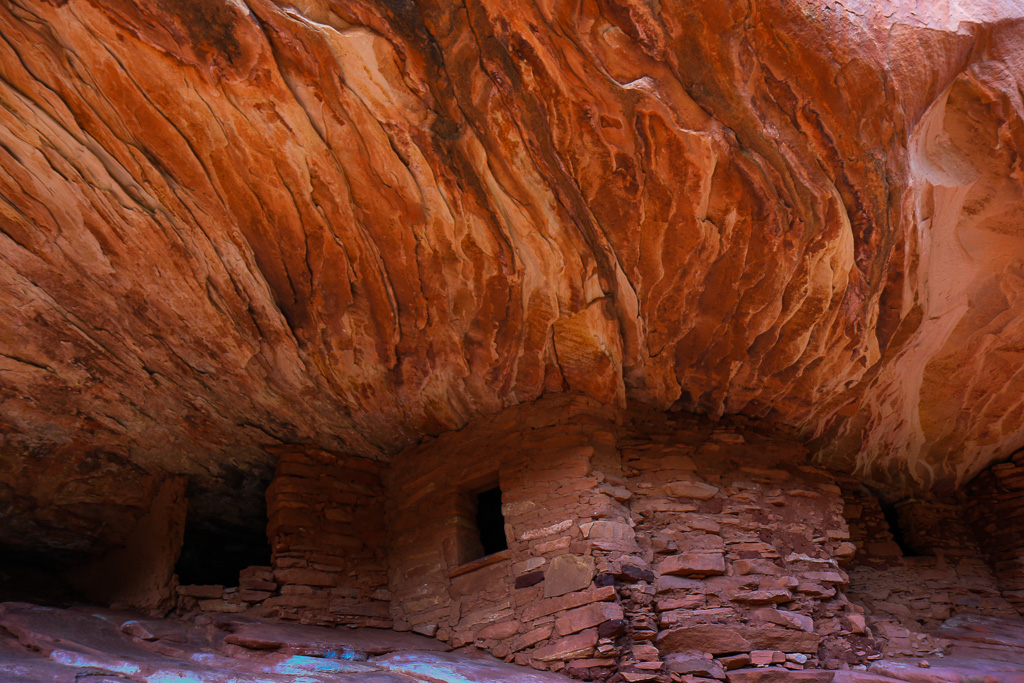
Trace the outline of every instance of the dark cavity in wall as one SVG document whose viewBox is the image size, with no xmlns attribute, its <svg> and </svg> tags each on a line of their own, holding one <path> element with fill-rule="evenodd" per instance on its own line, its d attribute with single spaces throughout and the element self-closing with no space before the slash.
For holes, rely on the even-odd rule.
<svg viewBox="0 0 1024 683">
<path fill-rule="evenodd" d="M 909 539 L 899 508 L 899 502 L 887 502 L 879 497 L 879 504 L 894 541 L 900 549 L 903 557 L 915 557 L 930 556 L 932 553 L 915 546 Z"/>
<path fill-rule="evenodd" d="M 494 487 L 479 493 L 477 497 L 477 510 L 476 521 L 484 556 L 508 549 L 507 539 L 505 533 L 505 523 L 502 511 L 502 494 L 500 488 Z"/>
<path fill-rule="evenodd" d="M 181 554 L 175 569 L 180 583 L 184 585 L 214 585 L 237 586 L 239 582 L 239 571 L 250 566 L 269 566 L 271 562 L 271 549 L 264 533 L 249 528 L 225 526 L 213 526 L 209 524 L 193 524 L 186 526 Z"/>
<path fill-rule="evenodd" d="M 188 491 L 189 502 L 182 547 L 175 569 L 180 585 L 213 585 L 238 586 L 240 569 L 252 566 L 270 566 L 272 553 L 267 537 L 267 525 L 266 492 L 272 477 L 272 469 L 264 464 L 258 464 L 249 469 L 230 467 L 221 468 L 213 482 L 190 479 Z"/>
<path fill-rule="evenodd" d="M 62 577 L 61 573 L 69 568 L 87 561 L 87 557 L 75 557 L 70 561 L 62 555 L 54 555 L 43 552 L 33 553 L 0 546 L 0 602 L 15 601 L 25 601 L 44 605 L 65 606 L 85 602 Z"/>
</svg>

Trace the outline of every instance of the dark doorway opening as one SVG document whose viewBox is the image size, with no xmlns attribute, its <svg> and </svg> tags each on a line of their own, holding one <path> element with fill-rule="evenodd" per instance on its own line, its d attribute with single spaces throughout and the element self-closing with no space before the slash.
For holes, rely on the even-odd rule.
<svg viewBox="0 0 1024 683">
<path fill-rule="evenodd" d="M 899 503 L 887 503 L 883 500 L 879 500 L 881 509 L 894 541 L 900 549 L 904 557 L 919 557 L 928 556 L 931 554 L 916 546 L 911 540 L 908 535 L 903 523 L 899 508 Z"/>
<path fill-rule="evenodd" d="M 88 562 L 93 558 L 86 554 L 37 551 L 32 551 L 0 545 L 0 603 L 9 601 L 28 602 L 42 605 L 61 606 L 88 603 L 64 578 L 63 573 Z"/>
<path fill-rule="evenodd" d="M 271 550 L 265 534 L 245 528 L 231 527 L 193 526 L 186 526 L 181 554 L 176 566 L 179 582 L 184 585 L 212 585 L 237 586 L 239 582 L 239 571 L 250 566 L 269 566 L 271 562 Z"/>
<path fill-rule="evenodd" d="M 495 487 L 477 494 L 477 510 L 476 521 L 484 556 L 499 552 L 508 548 L 505 532 L 505 523 L 502 511 L 502 493 L 499 487 Z"/>
</svg>

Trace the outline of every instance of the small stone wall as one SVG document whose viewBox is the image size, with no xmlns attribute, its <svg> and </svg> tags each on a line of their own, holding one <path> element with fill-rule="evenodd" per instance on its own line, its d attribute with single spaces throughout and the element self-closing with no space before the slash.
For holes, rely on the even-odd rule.
<svg viewBox="0 0 1024 683">
<path fill-rule="evenodd" d="M 395 456 L 388 478 L 391 586 L 394 596 L 392 608 L 396 626 L 435 636 L 456 646 L 473 642 L 499 656 L 541 668 L 562 669 L 567 661 L 587 660 L 598 654 L 611 654 L 614 629 L 621 630 L 623 614 L 614 585 L 598 585 L 592 540 L 585 533 L 614 535 L 608 516 L 614 499 L 599 490 L 601 479 L 593 467 L 601 451 L 614 451 L 614 417 L 583 398 L 562 395 L 536 405 L 510 409 L 495 418 L 475 423 L 460 432 L 446 434 Z M 508 550 L 479 559 L 473 505 L 475 493 L 500 484 Z M 597 532 L 587 525 L 603 519 Z"/>
<path fill-rule="evenodd" d="M 661 659 L 669 672 L 722 674 L 722 670 L 751 665 L 779 664 L 798 670 L 808 666 L 836 667 L 861 660 L 877 650 L 865 633 L 861 609 L 849 603 L 841 592 L 848 578 L 838 562 L 852 556 L 838 488 L 828 473 L 808 465 L 805 447 L 789 438 L 763 435 L 737 427 L 714 427 L 688 417 L 654 414 L 633 417 L 619 442 L 640 554 L 613 560 L 609 568 L 621 581 L 635 573 L 635 558 L 648 561 L 639 570 L 653 582 L 639 581 L 622 586 L 627 609 L 631 648 L 621 665 L 627 670 L 635 662 Z"/>
<path fill-rule="evenodd" d="M 898 521 L 895 531 L 886 518 L 879 500 L 871 491 L 853 479 L 842 478 L 846 517 L 857 553 L 849 568 L 850 582 L 847 591 L 849 598 L 867 607 L 869 625 L 884 643 L 886 655 L 925 656 L 944 651 L 948 643 L 931 635 L 931 631 L 952 615 L 966 613 L 1008 617 L 1017 615 L 1001 594 L 972 528 L 962 501 L 954 496 L 904 500 L 895 506 L 894 513 Z M 897 542 L 894 531 L 900 535 L 901 544 Z"/>
<path fill-rule="evenodd" d="M 260 606 L 259 614 L 306 623 L 325 625 L 343 624 L 391 627 L 384 538 L 384 505 L 380 463 L 358 457 L 346 457 L 312 448 L 280 449 L 276 474 L 267 492 L 268 510 L 268 536 L 272 551 L 272 575 L 261 568 L 251 568 L 243 573 L 239 598 L 246 603 Z"/>
<path fill-rule="evenodd" d="M 274 607 L 274 601 L 269 599 L 278 595 L 279 586 L 274 580 L 273 568 L 268 566 L 252 566 L 240 570 L 238 586 L 208 585 L 181 585 L 176 588 L 179 598 L 177 611 L 185 613 L 197 610 L 210 613 L 247 613 L 251 616 L 275 617 L 281 615 L 281 610 Z"/>
<path fill-rule="evenodd" d="M 630 680 L 673 680 L 688 674 L 721 677 L 727 668 L 775 663 L 794 669 L 856 661 L 876 651 L 857 608 L 841 594 L 847 578 L 835 559 L 852 555 L 838 490 L 827 473 L 807 465 L 807 452 L 793 440 L 714 428 L 693 419 L 632 414 L 625 425 L 587 399 L 562 395 L 527 406 L 520 406 L 397 455 L 387 477 L 392 605 L 396 626 L 434 635 L 457 646 L 472 643 L 516 662 L 600 681 L 619 671 Z M 500 482 L 509 549 L 492 557 L 466 561 L 473 534 L 472 493 Z"/>
<path fill-rule="evenodd" d="M 1004 598 L 1011 603 L 1020 614 L 1024 616 L 1024 450 L 1015 454 L 1011 461 L 995 465 L 980 475 L 968 488 L 967 497 L 970 501 L 967 511 L 992 565 L 998 586 Z"/>
</svg>

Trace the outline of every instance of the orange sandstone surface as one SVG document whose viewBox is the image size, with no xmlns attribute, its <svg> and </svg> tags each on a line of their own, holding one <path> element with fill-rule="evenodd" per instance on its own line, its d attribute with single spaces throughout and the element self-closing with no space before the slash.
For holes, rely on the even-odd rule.
<svg viewBox="0 0 1024 683">
<path fill-rule="evenodd" d="M 0 3 L 0 445 L 0 540 L 78 550 L 119 543 L 111 517 L 139 515 L 163 476 L 190 476 L 194 511 L 242 523 L 253 518 L 273 466 L 272 447 L 304 445 L 383 460 L 420 440 L 542 395 L 573 390 L 609 406 L 649 405 L 718 417 L 736 415 L 773 425 L 805 441 L 819 464 L 908 490 L 953 488 L 1024 445 L 1024 160 L 1024 7 L 1013 1 L 604 1 L 164 0 L 13 0 Z"/>
</svg>

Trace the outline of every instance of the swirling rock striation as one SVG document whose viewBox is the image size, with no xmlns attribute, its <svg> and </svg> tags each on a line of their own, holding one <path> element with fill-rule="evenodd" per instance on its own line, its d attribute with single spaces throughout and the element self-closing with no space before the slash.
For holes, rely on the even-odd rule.
<svg viewBox="0 0 1024 683">
<path fill-rule="evenodd" d="M 84 528 L 105 528 L 97 501 L 164 471 L 192 476 L 195 512 L 240 523 L 254 520 L 273 445 L 303 444 L 383 459 L 422 438 L 549 392 L 580 391 L 607 404 L 647 403 L 712 415 L 739 414 L 793 430 L 811 443 L 821 461 L 897 486 L 955 486 L 1024 444 L 1024 260 L 1024 10 L 1011 0 L 925 3 L 854 0 L 657 3 L 652 0 L 588 0 L 584 2 L 237 0 L 7 0 L 0 4 L 0 362 L 1 539 L 24 537 L 8 519 L 36 519 L 71 487 L 79 493 L 70 511 Z M 42 491 L 21 481 L 59 470 Z"/>
</svg>

